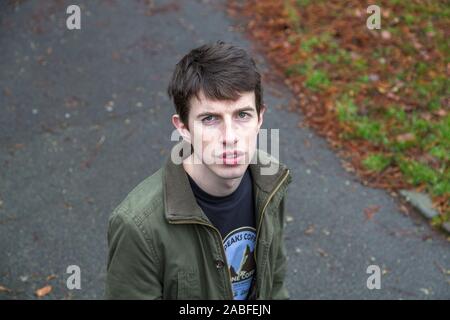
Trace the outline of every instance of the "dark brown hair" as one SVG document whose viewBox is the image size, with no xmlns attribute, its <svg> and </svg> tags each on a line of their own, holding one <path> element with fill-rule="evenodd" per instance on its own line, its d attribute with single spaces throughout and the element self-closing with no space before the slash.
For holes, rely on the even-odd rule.
<svg viewBox="0 0 450 320">
<path fill-rule="evenodd" d="M 259 118 L 261 106 L 263 103 L 263 90 L 261 84 L 261 76 L 252 57 L 243 49 L 221 41 L 212 44 L 206 44 L 192 50 L 177 63 L 167 90 L 170 99 L 173 99 L 176 111 L 185 125 L 188 126 L 188 117 L 190 108 L 189 103 L 190 99 L 194 96 L 198 99 L 200 90 L 204 93 L 205 97 L 215 101 L 222 100 L 235 101 L 239 98 L 241 93 L 255 91 L 255 104 L 257 113 Z"/>
</svg>

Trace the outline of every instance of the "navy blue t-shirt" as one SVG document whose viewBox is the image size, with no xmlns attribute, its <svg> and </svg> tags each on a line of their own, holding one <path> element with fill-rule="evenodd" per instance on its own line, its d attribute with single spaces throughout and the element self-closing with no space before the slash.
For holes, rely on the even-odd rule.
<svg viewBox="0 0 450 320">
<path fill-rule="evenodd" d="M 220 232 L 222 237 L 232 284 L 235 300 L 242 300 L 246 299 L 251 286 L 252 281 L 256 271 L 254 256 L 254 252 L 256 240 L 255 218 L 254 209 L 253 186 L 250 170 L 247 169 L 239 185 L 235 191 L 229 195 L 222 197 L 213 196 L 201 189 L 188 174 L 189 181 L 197 202 L 210 221 Z"/>
</svg>

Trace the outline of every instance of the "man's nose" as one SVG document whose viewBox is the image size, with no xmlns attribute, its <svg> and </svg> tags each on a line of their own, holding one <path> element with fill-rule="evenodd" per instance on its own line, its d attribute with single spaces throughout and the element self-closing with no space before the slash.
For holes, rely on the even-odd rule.
<svg viewBox="0 0 450 320">
<path fill-rule="evenodd" d="M 232 146 L 236 144 L 238 140 L 237 131 L 236 133 L 236 128 L 233 127 L 233 123 L 230 121 L 226 121 L 224 122 L 224 126 L 223 130 L 224 130 L 222 137 L 223 136 L 222 142 L 224 146 Z"/>
</svg>

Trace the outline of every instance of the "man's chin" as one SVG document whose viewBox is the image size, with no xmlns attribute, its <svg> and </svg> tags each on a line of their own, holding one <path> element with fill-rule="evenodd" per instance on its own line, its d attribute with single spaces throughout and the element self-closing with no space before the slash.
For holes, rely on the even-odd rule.
<svg viewBox="0 0 450 320">
<path fill-rule="evenodd" d="M 224 179 L 232 179 L 241 178 L 244 174 L 249 164 L 224 165 L 226 164 L 217 164 L 212 168 L 211 168 L 214 173 L 218 176 Z"/>
</svg>

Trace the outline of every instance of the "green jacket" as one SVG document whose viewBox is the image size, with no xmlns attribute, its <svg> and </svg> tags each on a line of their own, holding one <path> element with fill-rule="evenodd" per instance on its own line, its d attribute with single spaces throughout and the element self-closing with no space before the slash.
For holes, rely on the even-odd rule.
<svg viewBox="0 0 450 320">
<path fill-rule="evenodd" d="M 181 164 L 174 164 L 169 157 L 164 166 L 133 189 L 112 214 L 109 221 L 108 238 L 109 251 L 108 255 L 106 285 L 106 298 L 114 299 L 233 299 L 232 287 L 221 236 L 197 204 L 185 172 Z M 286 189 L 292 179 L 288 169 L 265 152 L 257 149 L 258 163 L 249 165 L 252 174 L 255 202 L 257 237 L 255 248 L 256 280 L 249 293 L 250 299 L 289 299 L 288 293 L 284 285 L 284 280 L 286 269 L 286 258 L 283 234 Z M 278 163 L 278 171 L 272 175 L 261 175 L 261 167 L 268 167 L 269 162 L 273 165 Z"/>
</svg>

